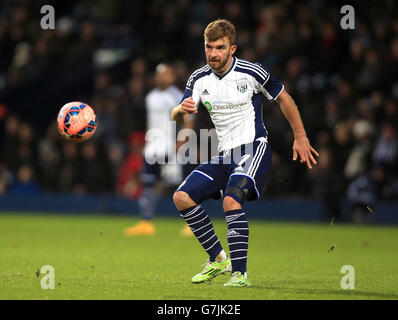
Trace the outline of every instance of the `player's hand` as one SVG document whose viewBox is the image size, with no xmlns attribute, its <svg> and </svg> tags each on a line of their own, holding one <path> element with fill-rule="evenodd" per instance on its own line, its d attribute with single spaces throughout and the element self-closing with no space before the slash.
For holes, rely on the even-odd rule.
<svg viewBox="0 0 398 320">
<path fill-rule="evenodd" d="M 319 157 L 319 153 L 311 146 L 309 141 L 307 137 L 303 135 L 295 138 L 293 146 L 293 161 L 297 160 L 298 156 L 300 156 L 300 162 L 302 163 L 306 163 L 308 168 L 312 170 L 312 166 L 311 163 L 315 165 L 317 164 L 316 159 L 315 161 L 314 155 L 318 157 Z"/>
<path fill-rule="evenodd" d="M 185 99 L 184 100 L 179 106 L 179 113 L 186 114 L 194 114 L 198 113 L 198 111 L 195 105 L 195 103 L 192 97 L 189 97 Z"/>
</svg>

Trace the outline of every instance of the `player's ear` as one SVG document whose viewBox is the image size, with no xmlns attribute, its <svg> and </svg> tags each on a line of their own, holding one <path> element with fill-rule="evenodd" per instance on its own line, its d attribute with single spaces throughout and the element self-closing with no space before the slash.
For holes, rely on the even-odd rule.
<svg viewBox="0 0 398 320">
<path fill-rule="evenodd" d="M 236 51 L 237 49 L 237 45 L 232 45 L 230 49 L 230 52 L 232 56 Z"/>
</svg>

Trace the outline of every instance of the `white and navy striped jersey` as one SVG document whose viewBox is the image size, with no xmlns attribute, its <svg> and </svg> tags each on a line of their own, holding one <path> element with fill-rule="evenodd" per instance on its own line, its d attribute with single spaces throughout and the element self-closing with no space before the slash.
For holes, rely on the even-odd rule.
<svg viewBox="0 0 398 320">
<path fill-rule="evenodd" d="M 175 86 L 171 86 L 164 90 L 156 88 L 149 92 L 145 99 L 147 114 L 147 135 L 146 139 L 147 141 L 145 146 L 144 153 L 147 157 L 152 157 L 153 155 L 164 156 L 168 155 L 169 156 L 175 153 L 175 145 L 174 136 L 171 134 L 167 134 L 169 130 L 170 113 L 173 108 L 180 103 L 181 98 L 184 93 Z M 151 131 L 155 135 L 151 137 Z"/>
<path fill-rule="evenodd" d="M 264 67 L 257 63 L 253 63 L 233 57 L 233 61 L 229 70 L 221 76 L 214 73 L 211 68 L 207 65 L 193 72 L 187 83 L 184 96 L 181 102 L 188 97 L 192 97 L 198 107 L 200 103 L 204 105 L 209 113 L 216 130 L 219 141 L 218 151 L 220 152 L 229 150 L 241 145 L 253 142 L 257 138 L 267 136 L 267 131 L 263 123 L 262 110 L 262 94 L 269 101 L 274 101 L 284 89 L 283 84 L 271 76 L 269 72 Z"/>
</svg>

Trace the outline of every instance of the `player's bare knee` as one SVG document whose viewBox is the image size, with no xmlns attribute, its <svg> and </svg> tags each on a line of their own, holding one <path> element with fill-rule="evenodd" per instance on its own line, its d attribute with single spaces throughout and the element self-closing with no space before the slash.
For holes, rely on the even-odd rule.
<svg viewBox="0 0 398 320">
<path fill-rule="evenodd" d="M 223 200 L 223 206 L 224 212 L 230 211 L 233 210 L 242 209 L 242 207 L 240 203 L 231 197 L 229 196 L 225 196 Z"/>
<path fill-rule="evenodd" d="M 173 196 L 173 200 L 176 205 L 179 205 L 183 203 L 186 193 L 181 191 L 176 191 L 178 192 L 175 192 Z"/>
<path fill-rule="evenodd" d="M 173 196 L 173 200 L 178 210 L 183 210 L 190 207 L 195 206 L 197 205 L 186 192 L 182 191 L 176 191 Z"/>
</svg>

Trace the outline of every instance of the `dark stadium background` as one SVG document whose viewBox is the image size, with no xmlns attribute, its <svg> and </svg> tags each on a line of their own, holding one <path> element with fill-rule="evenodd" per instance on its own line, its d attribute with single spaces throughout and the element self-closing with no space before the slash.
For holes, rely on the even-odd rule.
<svg viewBox="0 0 398 320">
<path fill-rule="evenodd" d="M 0 209 L 18 209 L 29 198 L 28 208 L 34 210 L 49 194 L 59 197 L 55 206 L 65 211 L 67 199 L 77 197 L 84 203 L 96 203 L 95 210 L 103 209 L 96 199 L 123 199 L 134 204 L 138 196 L 139 155 L 146 119 L 144 97 L 153 87 L 153 70 L 158 63 L 167 62 L 174 65 L 178 74 L 178 85 L 182 90 L 191 72 L 205 63 L 203 48 L 203 29 L 212 19 L 227 18 L 237 26 L 238 57 L 262 63 L 283 83 L 298 105 L 310 140 L 321 155 L 317 167 L 310 171 L 292 161 L 292 133 L 277 104 L 265 104 L 264 117 L 273 153 L 273 167 L 261 199 L 276 206 L 272 214 L 284 212 L 278 204 L 293 203 L 285 211 L 300 220 L 301 213 L 314 210 L 326 221 L 333 219 L 364 221 L 397 221 L 398 175 L 398 24 L 396 1 L 339 2 L 323 1 L 131 1 L 127 0 L 101 1 L 78 0 L 58 1 L 13 1 L 1 0 L 0 6 Z M 99 126 L 94 139 L 81 145 L 75 145 L 62 141 L 55 129 L 55 117 L 63 104 L 75 100 L 83 101 L 94 107 L 99 118 Z M 51 5 L 55 8 L 56 30 L 42 30 L 40 8 L 44 5 Z M 342 30 L 340 7 L 351 3 L 355 9 L 355 30 Z M 211 126 L 207 115 L 201 111 L 196 129 Z M 172 188 L 160 190 L 169 201 Z M 104 57 L 110 57 L 111 62 L 105 64 Z"/>
</svg>

